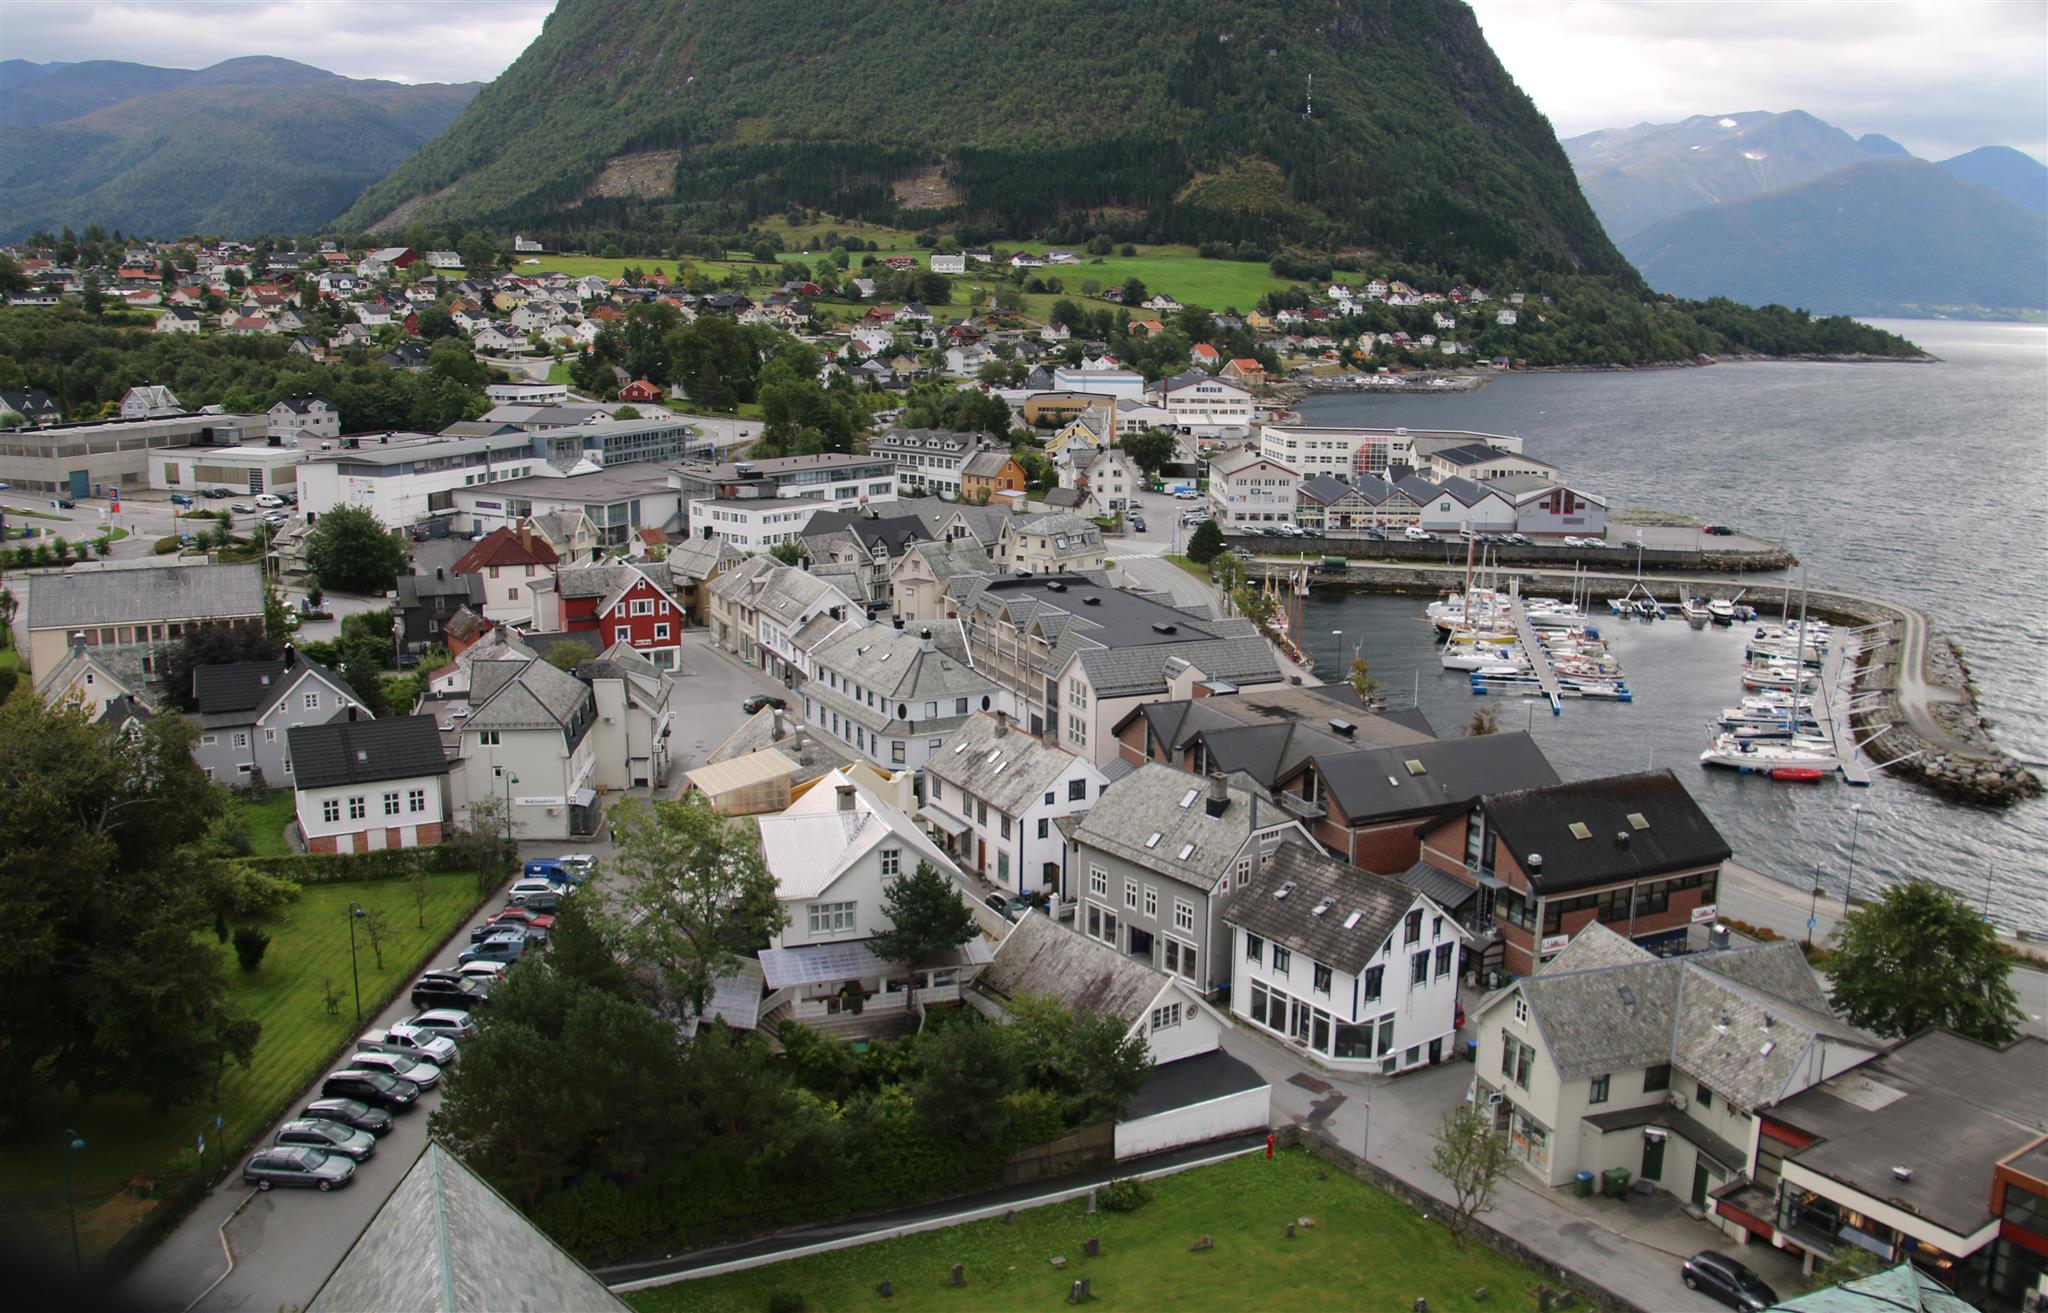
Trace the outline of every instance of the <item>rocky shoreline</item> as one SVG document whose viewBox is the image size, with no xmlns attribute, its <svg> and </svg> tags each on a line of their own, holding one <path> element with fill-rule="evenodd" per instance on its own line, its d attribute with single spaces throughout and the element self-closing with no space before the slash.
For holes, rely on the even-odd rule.
<svg viewBox="0 0 2048 1313">
<path fill-rule="evenodd" d="M 1787 355 L 1740 353 L 1686 360 L 1657 361 L 1640 364 L 1571 364 L 1526 366 L 1509 371 L 1432 370 L 1394 376 L 1353 371 L 1337 376 L 1282 381 L 1271 389 L 1275 398 L 1291 404 L 1309 396 L 1339 394 L 1432 395 L 1464 395 L 1481 389 L 1500 373 L 1564 373 L 1625 372 L 1701 368 L 1716 364 L 1733 363 L 1941 364 L 1939 356 L 1923 351 L 1916 355 L 1898 356 L 1869 353 L 1803 353 Z M 1384 381 L 1398 377 L 1398 384 Z"/>
</svg>

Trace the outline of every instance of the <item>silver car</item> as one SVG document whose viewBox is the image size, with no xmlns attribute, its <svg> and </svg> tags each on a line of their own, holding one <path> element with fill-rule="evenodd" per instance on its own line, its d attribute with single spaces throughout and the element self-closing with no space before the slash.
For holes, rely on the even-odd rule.
<svg viewBox="0 0 2048 1313">
<path fill-rule="evenodd" d="M 312 1187 L 324 1192 L 351 1183 L 357 1164 L 344 1156 L 302 1146 L 290 1146 L 263 1150 L 253 1155 L 243 1170 L 243 1182 L 265 1191 L 277 1186 Z"/>
<path fill-rule="evenodd" d="M 391 1053 L 420 1060 L 442 1068 L 452 1065 L 457 1059 L 457 1048 L 453 1040 L 445 1036 L 414 1030 L 401 1022 L 387 1029 L 367 1031 L 358 1042 L 358 1051 Z"/>
<path fill-rule="evenodd" d="M 473 1037 L 478 1033 L 477 1026 L 468 1013 L 455 1009 L 429 1009 L 414 1016 L 403 1024 L 414 1030 L 440 1035 L 453 1040 L 459 1041 Z"/>
<path fill-rule="evenodd" d="M 358 1163 L 375 1154 L 376 1137 L 367 1131 L 353 1128 L 332 1120 L 307 1118 L 289 1121 L 280 1128 L 275 1137 L 275 1144 L 280 1147 L 311 1147 L 324 1153 L 338 1154 Z"/>
<path fill-rule="evenodd" d="M 367 1051 L 358 1051 L 349 1058 L 347 1065 L 352 1070 L 381 1072 L 415 1084 L 423 1092 L 437 1087 L 441 1078 L 441 1069 L 430 1063 L 392 1053 Z"/>
</svg>

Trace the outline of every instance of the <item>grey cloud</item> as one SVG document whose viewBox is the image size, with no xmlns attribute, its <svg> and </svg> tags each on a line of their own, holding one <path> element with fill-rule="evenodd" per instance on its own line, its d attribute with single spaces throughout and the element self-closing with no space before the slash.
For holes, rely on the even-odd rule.
<svg viewBox="0 0 2048 1313">
<path fill-rule="evenodd" d="M 269 55 L 293 59 L 347 76 L 410 82 L 485 81 L 497 76 L 531 41 L 554 6 L 553 0 L 256 0 L 241 4 L 215 0 L 130 0 L 126 3 L 94 3 L 77 0 L 0 0 L 0 55 L 40 62 L 109 59 L 176 67 L 202 67 L 237 56 Z"/>
<path fill-rule="evenodd" d="M 1988 143 L 2010 145 L 2040 157 L 2048 147 L 2048 6 L 2004 3 L 1657 4 L 1586 0 L 1473 0 L 1484 30 L 1505 64 L 1563 136 L 1644 121 L 1672 121 L 1692 114 L 1803 109 L 1854 134 L 1882 132 L 1927 158 L 1939 159 Z"/>
</svg>

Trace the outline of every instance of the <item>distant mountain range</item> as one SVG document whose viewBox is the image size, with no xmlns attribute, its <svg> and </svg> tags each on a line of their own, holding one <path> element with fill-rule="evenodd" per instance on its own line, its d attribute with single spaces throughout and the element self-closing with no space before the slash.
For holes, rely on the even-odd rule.
<svg viewBox="0 0 2048 1313">
<path fill-rule="evenodd" d="M 1919 314 L 2048 308 L 2048 166 L 2008 147 L 1985 147 L 1934 165 L 1916 159 L 1896 142 L 1875 134 L 1857 138 L 1802 111 L 1779 114 L 1752 112 L 1597 131 L 1562 142 L 1587 198 L 1621 249 L 1655 287 L 1688 297 L 1723 295 L 1749 302 L 1776 302 L 1828 313 Z"/>
<path fill-rule="evenodd" d="M 156 236 L 316 231 L 353 202 L 362 191 L 446 128 L 477 93 L 481 84 L 415 86 L 347 78 L 285 59 L 252 56 L 193 71 L 110 61 L 58 64 L 0 61 L 0 240 L 16 239 L 38 229 L 91 225 Z"/>
</svg>

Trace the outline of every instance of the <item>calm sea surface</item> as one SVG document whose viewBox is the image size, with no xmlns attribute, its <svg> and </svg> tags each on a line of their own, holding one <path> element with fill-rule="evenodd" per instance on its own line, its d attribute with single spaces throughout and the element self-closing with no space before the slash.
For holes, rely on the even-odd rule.
<svg viewBox="0 0 2048 1313">
<path fill-rule="evenodd" d="M 1910 602 L 1963 647 L 2002 747 L 2042 770 L 2048 751 L 2048 327 L 1879 320 L 1942 358 L 1936 365 L 1758 363 L 1648 372 L 1504 375 L 1474 395 L 1313 397 L 1300 407 L 1307 423 L 1459 428 L 1524 436 L 1529 452 L 1608 496 L 1612 506 L 1685 510 L 1787 543 L 1806 564 L 1809 582 Z M 1464 675 L 1440 670 L 1418 598 L 1322 596 L 1308 602 L 1306 629 L 1322 672 L 1341 670 L 1355 644 L 1401 703 L 1414 690 L 1439 733 L 1454 733 L 1478 705 L 1492 705 L 1508 728 L 1527 726 L 1567 779 L 1654 766 L 1676 769 L 1744 861 L 1804 887 L 1814 878 L 1838 897 L 1848 879 L 1853 824 L 1857 889 L 1920 874 L 1965 893 L 2003 926 L 2048 934 L 2048 800 L 1996 812 L 1950 804 L 1913 785 L 1881 778 L 1869 789 L 1778 784 L 1699 766 L 1708 719 L 1740 697 L 1741 629 L 1695 631 L 1681 621 L 1602 623 L 1629 675 L 1633 705 L 1567 703 L 1562 717 L 1530 713 L 1522 699 L 1472 699 Z M 1759 576 L 1759 592 L 1775 599 L 1779 576 Z"/>
</svg>

